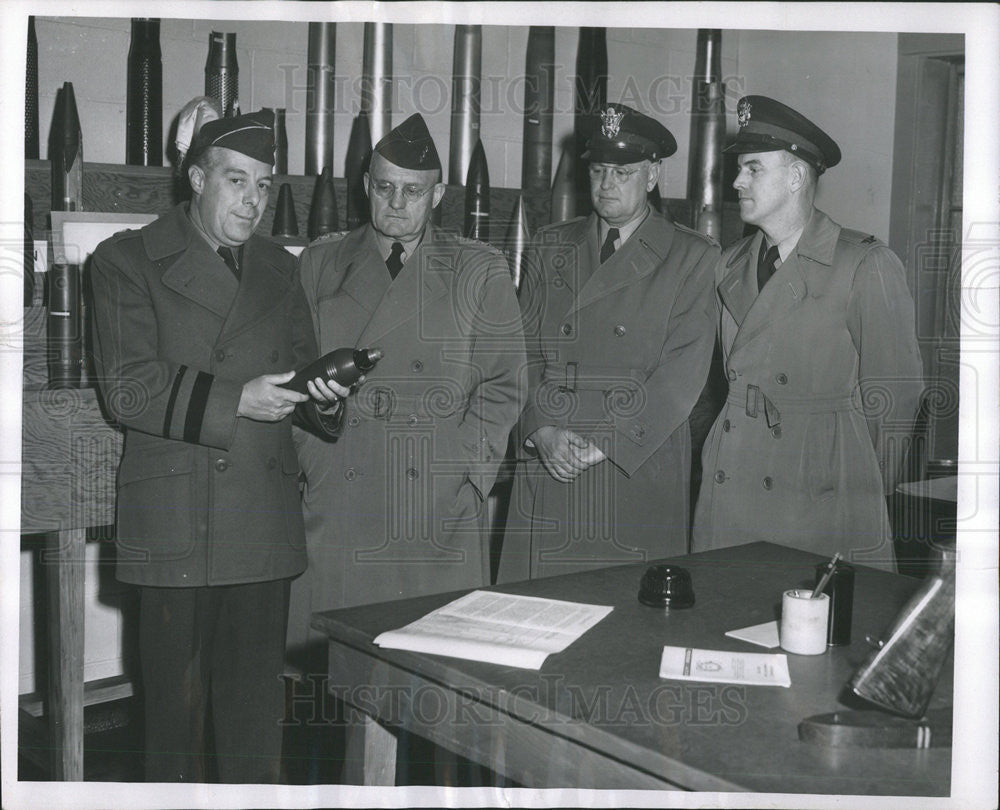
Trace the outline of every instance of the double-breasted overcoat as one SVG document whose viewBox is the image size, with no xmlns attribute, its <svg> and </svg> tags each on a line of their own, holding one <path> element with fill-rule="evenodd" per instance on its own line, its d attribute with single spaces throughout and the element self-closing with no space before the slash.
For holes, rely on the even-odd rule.
<svg viewBox="0 0 1000 810">
<path fill-rule="evenodd" d="M 598 222 L 595 214 L 540 229 L 528 255 L 521 293 L 529 361 L 529 399 L 514 434 L 519 456 L 500 565 L 500 578 L 506 581 L 557 574 L 688 552 L 691 444 L 688 417 L 706 381 L 714 342 L 713 268 L 720 250 L 710 238 L 673 224 L 651 211 L 620 249 L 601 265 L 598 256 Z M 557 482 L 525 449 L 524 440 L 544 424 L 568 428 L 598 445 L 609 459 L 587 469 L 571 483 Z"/>
<path fill-rule="evenodd" d="M 719 328 L 729 386 L 728 397 L 709 434 L 703 450 L 703 478 L 693 529 L 693 551 L 766 540 L 827 555 L 839 551 L 849 560 L 892 569 L 894 560 L 885 497 L 895 487 L 923 386 L 921 360 L 915 336 L 914 309 L 903 266 L 891 250 L 871 236 L 843 228 L 815 209 L 795 248 L 758 295 L 755 265 L 761 234 L 745 238 L 726 250 L 717 267 Z"/>
<path fill-rule="evenodd" d="M 255 235 L 244 245 L 241 282 L 189 222 L 184 203 L 142 229 L 120 233 L 99 245 L 92 260 L 95 371 L 107 408 L 125 429 L 124 451 L 119 470 L 117 514 L 118 578 L 129 583 L 158 586 L 202 586 L 257 582 L 294 576 L 305 568 L 306 555 L 297 481 L 300 469 L 292 439 L 290 417 L 274 423 L 236 417 L 243 385 L 257 376 L 301 367 L 316 356 L 314 333 L 292 255 L 279 246 Z"/>
<path fill-rule="evenodd" d="M 489 557 L 484 504 L 505 453 L 509 434 L 524 402 L 518 381 L 524 365 L 524 344 L 519 310 L 509 268 L 502 254 L 484 244 L 460 238 L 429 225 L 397 278 L 391 279 L 370 224 L 346 234 L 315 243 L 300 256 L 301 276 L 323 353 L 342 347 L 378 347 L 384 357 L 346 402 L 341 436 L 333 445 L 303 431 L 296 434 L 306 481 L 303 501 L 310 561 L 308 572 L 293 584 L 289 644 L 305 640 L 310 612 L 489 584 Z"/>
</svg>

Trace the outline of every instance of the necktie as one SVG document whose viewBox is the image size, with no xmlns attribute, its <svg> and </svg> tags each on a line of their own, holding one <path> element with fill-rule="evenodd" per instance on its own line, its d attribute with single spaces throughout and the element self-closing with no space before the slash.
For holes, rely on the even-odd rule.
<svg viewBox="0 0 1000 810">
<path fill-rule="evenodd" d="M 775 265 L 779 258 L 779 251 L 776 245 L 767 249 L 766 253 L 759 257 L 757 271 L 758 291 L 762 290 L 765 285 L 775 271 Z"/>
<path fill-rule="evenodd" d="M 619 238 L 619 230 L 613 227 L 608 230 L 606 238 L 602 246 L 600 254 L 600 262 L 603 263 L 615 252 L 614 242 Z"/>
<path fill-rule="evenodd" d="M 238 280 L 240 279 L 240 269 L 232 250 L 228 247 L 224 246 L 220 246 L 217 250 L 218 255 L 223 259 L 227 266 Z"/>
<path fill-rule="evenodd" d="M 393 242 L 391 248 L 391 252 L 385 263 L 393 281 L 403 267 L 402 255 L 404 251 L 402 244 L 399 242 Z"/>
</svg>

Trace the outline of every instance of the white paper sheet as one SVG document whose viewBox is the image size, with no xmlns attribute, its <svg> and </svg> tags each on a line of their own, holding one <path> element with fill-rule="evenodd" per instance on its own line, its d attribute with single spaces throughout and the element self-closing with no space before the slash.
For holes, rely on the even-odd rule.
<svg viewBox="0 0 1000 810">
<path fill-rule="evenodd" d="M 379 646 L 448 656 L 530 669 L 539 669 L 548 655 L 562 651 L 589 629 L 611 612 L 611 607 L 475 590 L 402 628 L 382 633 L 373 641 Z"/>
<path fill-rule="evenodd" d="M 785 654 L 744 653 L 669 646 L 664 646 L 659 673 L 660 678 L 685 680 L 790 687 L 791 683 Z"/>
<path fill-rule="evenodd" d="M 780 644 L 777 620 L 767 622 L 725 632 L 726 636 L 768 648 L 777 648 Z"/>
</svg>

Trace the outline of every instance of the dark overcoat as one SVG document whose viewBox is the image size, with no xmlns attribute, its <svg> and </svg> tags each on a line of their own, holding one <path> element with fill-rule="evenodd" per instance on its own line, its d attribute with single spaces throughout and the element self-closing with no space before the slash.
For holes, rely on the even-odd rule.
<svg viewBox="0 0 1000 810">
<path fill-rule="evenodd" d="M 505 581 L 558 574 L 688 552 L 691 443 L 688 418 L 707 378 L 714 341 L 713 268 L 720 250 L 712 240 L 652 213 L 605 263 L 598 263 L 598 219 L 593 215 L 542 228 L 531 245 L 521 292 L 529 365 L 529 400 L 514 433 L 520 459 L 500 562 L 500 578 Z M 572 483 L 557 482 L 525 450 L 524 440 L 541 426 L 551 424 L 566 427 L 595 442 L 610 459 L 587 469 Z"/>
<path fill-rule="evenodd" d="M 94 345 L 96 373 L 106 407 L 125 429 L 124 453 L 119 470 L 117 514 L 118 578 L 129 583 L 160 586 L 204 586 L 254 582 L 293 576 L 304 570 L 306 558 L 297 480 L 300 468 L 292 441 L 290 417 L 275 423 L 236 417 L 244 383 L 258 376 L 300 367 L 315 357 L 315 339 L 293 258 L 285 249 L 254 235 L 244 246 L 241 283 L 190 223 L 183 203 L 141 230 L 119 233 L 99 245 L 92 259 Z"/>
<path fill-rule="evenodd" d="M 703 480 L 695 515 L 692 550 L 697 551 L 764 540 L 829 555 L 840 550 L 846 559 L 892 569 L 894 560 L 885 496 L 894 490 L 922 389 L 922 366 L 915 334 L 913 303 L 902 266 L 895 254 L 873 237 L 842 228 L 820 211 L 814 211 L 796 246 L 758 296 L 756 266 L 761 234 L 745 238 L 726 250 L 717 267 L 719 326 L 729 388 L 728 398 L 707 439 L 703 452 Z"/>
<path fill-rule="evenodd" d="M 342 347 L 379 347 L 385 355 L 346 405 L 341 437 L 333 445 L 304 432 L 295 432 L 307 483 L 303 500 L 310 560 L 308 572 L 293 584 L 289 644 L 305 639 L 309 612 L 484 585 L 489 583 L 488 535 L 484 525 L 484 501 L 494 482 L 523 399 L 518 382 L 524 363 L 524 344 L 518 307 L 508 265 L 502 254 L 486 245 L 457 237 L 429 226 L 399 275 L 391 281 L 370 225 L 319 242 L 306 249 L 300 258 L 301 278 L 316 326 L 321 353 Z"/>
</svg>

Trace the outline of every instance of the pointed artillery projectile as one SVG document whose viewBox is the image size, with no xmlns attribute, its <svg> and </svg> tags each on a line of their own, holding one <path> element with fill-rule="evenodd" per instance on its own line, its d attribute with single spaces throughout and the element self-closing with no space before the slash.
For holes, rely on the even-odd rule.
<svg viewBox="0 0 1000 810">
<path fill-rule="evenodd" d="M 291 186 L 287 183 L 283 183 L 280 188 L 276 205 L 272 229 L 272 235 L 278 237 L 292 237 L 300 235 L 292 195 Z"/>
<path fill-rule="evenodd" d="M 367 111 L 362 110 L 353 122 L 345 160 L 345 174 L 347 185 L 346 228 L 352 230 L 369 221 L 369 204 L 365 193 L 363 177 L 369 166 L 373 148 Z"/>
<path fill-rule="evenodd" d="M 521 282 L 524 258 L 531 238 L 528 227 L 523 194 L 519 195 L 518 202 L 511 221 L 506 242 L 508 260 L 515 289 L 518 289 Z"/>
<path fill-rule="evenodd" d="M 325 166 L 321 174 L 317 179 L 310 208 L 308 226 L 308 236 L 311 241 L 324 234 L 339 231 L 339 223 L 336 199 L 331 170 L 329 166 Z"/>
<path fill-rule="evenodd" d="M 464 236 L 484 242 L 489 242 L 490 206 L 490 188 L 488 167 L 482 142 L 478 140 L 471 156 L 466 182 L 465 197 L 465 219 Z"/>
</svg>

